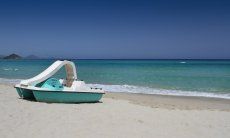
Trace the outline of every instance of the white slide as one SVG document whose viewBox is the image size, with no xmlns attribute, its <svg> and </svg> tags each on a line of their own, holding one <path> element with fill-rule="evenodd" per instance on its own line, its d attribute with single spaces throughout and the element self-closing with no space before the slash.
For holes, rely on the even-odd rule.
<svg viewBox="0 0 230 138">
<path fill-rule="evenodd" d="M 43 72 L 32 78 L 31 79 L 23 80 L 19 83 L 22 85 L 27 85 L 25 86 L 31 85 L 35 85 L 43 81 L 44 81 L 52 76 L 59 70 L 64 66 L 66 67 L 66 71 L 68 71 L 67 74 L 68 74 L 69 70 L 71 75 L 72 73 L 73 77 L 72 79 L 77 79 L 76 68 L 74 63 L 70 61 L 65 60 L 63 61 L 58 60 L 58 61 L 55 62 L 45 70 Z M 71 70 L 67 69 L 67 66 L 72 67 Z"/>
</svg>

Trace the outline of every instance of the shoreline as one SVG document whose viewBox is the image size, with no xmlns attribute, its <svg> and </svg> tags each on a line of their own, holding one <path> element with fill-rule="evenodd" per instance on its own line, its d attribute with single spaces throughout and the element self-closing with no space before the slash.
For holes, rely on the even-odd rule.
<svg viewBox="0 0 230 138">
<path fill-rule="evenodd" d="M 87 84 L 91 87 L 100 87 L 109 92 L 110 93 L 124 93 L 128 94 L 147 95 L 164 96 L 181 97 L 189 97 L 206 98 L 217 99 L 221 99 L 230 100 L 230 94 L 224 93 L 223 93 L 207 92 L 189 91 L 178 90 L 162 89 L 157 89 L 146 87 L 141 86 L 127 85 L 131 87 L 136 87 L 135 89 L 141 88 L 141 92 L 137 92 L 139 91 L 137 90 L 130 92 L 124 91 L 124 92 L 120 90 L 118 91 L 113 91 L 115 90 L 110 91 L 105 89 L 109 87 L 120 86 L 124 86 L 122 85 L 117 85 L 101 84 L 97 84 L 91 83 L 93 84 Z M 5 82 L 1 82 L 0 85 L 14 86 L 16 83 L 16 82 L 19 83 L 21 79 L 15 79 L 0 78 L 0 80 L 3 79 L 3 80 L 5 79 Z M 154 93 L 150 93 L 149 90 L 149 89 L 155 90 L 158 91 Z M 7 80 L 15 80 L 15 82 L 10 83 L 12 82 L 7 82 Z M 143 93 L 143 88 L 146 88 L 147 93 Z M 165 93 L 159 93 L 161 92 L 167 92 Z"/>
<path fill-rule="evenodd" d="M 230 99 L 219 98 L 213 97 L 191 96 L 173 95 L 168 95 L 152 94 L 138 93 L 118 92 L 106 92 L 104 96 L 102 97 L 107 98 L 109 98 L 115 100 L 124 100 L 130 102 L 130 103 L 139 105 L 143 106 L 147 106 L 153 108 L 159 108 L 170 109 L 175 110 L 173 109 L 184 110 L 209 110 L 213 111 L 214 110 L 225 111 L 230 112 Z M 0 88 L 6 86 L 14 89 L 12 84 L 0 84 Z"/>
<path fill-rule="evenodd" d="M 226 111 L 230 112 L 230 99 L 219 98 L 213 97 L 193 96 L 173 95 L 150 94 L 140 93 L 117 92 L 116 92 L 106 92 L 106 93 L 103 98 L 108 98 L 116 100 L 125 100 L 131 102 L 129 103 L 155 108 L 175 109 L 184 110 L 213 110 Z M 1 86 L 12 87 L 13 89 L 14 84 L 0 84 L 0 88 Z"/>
</svg>

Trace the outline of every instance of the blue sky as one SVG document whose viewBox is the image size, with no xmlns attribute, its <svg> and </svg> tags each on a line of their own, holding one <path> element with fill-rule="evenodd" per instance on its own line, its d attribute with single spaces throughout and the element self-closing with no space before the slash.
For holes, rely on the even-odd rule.
<svg viewBox="0 0 230 138">
<path fill-rule="evenodd" d="M 8 0 L 0 0 L 0 55 L 6 55 L 12 53 L 17 53 L 24 56 L 32 54 L 44 57 L 71 58 L 161 58 L 230 58 L 230 1 L 212 0 L 169 0 L 153 1 L 139 0 L 90 0 L 78 1 L 56 0 L 39 0 L 35 1 L 31 0 L 14 1 Z"/>
</svg>

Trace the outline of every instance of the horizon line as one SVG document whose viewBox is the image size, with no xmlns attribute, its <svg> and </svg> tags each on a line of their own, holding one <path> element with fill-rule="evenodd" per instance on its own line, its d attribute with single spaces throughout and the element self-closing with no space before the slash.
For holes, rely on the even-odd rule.
<svg viewBox="0 0 230 138">
<path fill-rule="evenodd" d="M 230 58 L 45 58 L 29 59 L 23 58 L 21 59 L 2 59 L 5 60 L 230 60 Z"/>
</svg>

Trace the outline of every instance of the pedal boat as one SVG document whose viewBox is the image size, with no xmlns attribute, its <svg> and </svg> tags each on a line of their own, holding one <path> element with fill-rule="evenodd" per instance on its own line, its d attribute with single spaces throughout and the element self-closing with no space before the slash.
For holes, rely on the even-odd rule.
<svg viewBox="0 0 230 138">
<path fill-rule="evenodd" d="M 23 80 L 18 84 L 14 86 L 16 89 L 19 96 L 24 99 L 35 100 L 39 102 L 58 103 L 85 103 L 96 102 L 100 101 L 100 100 L 105 92 L 105 91 L 100 88 L 92 88 L 86 85 L 84 81 L 80 80 L 77 79 L 77 76 L 75 64 L 73 62 L 65 60 L 63 61 L 58 60 L 40 74 L 32 78 L 27 80 Z M 58 79 L 51 77 L 59 70 L 64 66 L 65 67 L 66 73 L 66 79 Z"/>
</svg>

